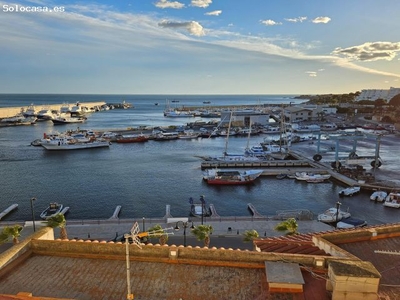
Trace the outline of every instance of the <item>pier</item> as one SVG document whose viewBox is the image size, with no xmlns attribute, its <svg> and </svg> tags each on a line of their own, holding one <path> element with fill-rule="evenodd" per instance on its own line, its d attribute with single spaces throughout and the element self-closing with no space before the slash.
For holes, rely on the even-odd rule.
<svg viewBox="0 0 400 300">
<path fill-rule="evenodd" d="M 258 212 L 252 203 L 248 203 L 248 208 L 251 212 L 254 218 L 265 218 L 265 216 L 264 216 Z"/>
<path fill-rule="evenodd" d="M 0 220 L 6 216 L 8 214 L 14 210 L 18 208 L 18 204 L 13 204 L 6 209 L 0 213 Z"/>
<path fill-rule="evenodd" d="M 121 205 L 118 205 L 115 210 L 113 214 L 110 218 L 111 219 L 117 219 L 119 218 L 119 214 L 122 207 Z"/>
<path fill-rule="evenodd" d="M 19 114 L 22 110 L 26 110 L 28 108 L 26 107 L 4 107 L 0 108 L 0 118 L 6 118 L 15 116 Z M 36 110 L 40 110 L 46 108 L 47 108 L 51 110 L 59 110 L 60 108 L 63 104 L 61 102 L 60 104 L 44 105 L 40 105 L 34 106 L 38 109 Z M 80 103 L 81 106 L 86 107 L 94 107 L 99 106 L 99 107 L 107 103 L 104 101 L 99 101 L 97 102 L 90 102 Z"/>
<path fill-rule="evenodd" d="M 209 207 L 211 215 L 210 217 L 213 218 L 220 218 L 220 217 L 217 212 L 215 206 L 212 204 L 210 204 Z"/>
</svg>

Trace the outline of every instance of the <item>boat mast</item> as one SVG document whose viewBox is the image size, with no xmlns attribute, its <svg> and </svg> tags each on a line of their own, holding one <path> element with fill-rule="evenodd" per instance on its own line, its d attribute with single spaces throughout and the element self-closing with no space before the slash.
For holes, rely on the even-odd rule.
<svg viewBox="0 0 400 300">
<path fill-rule="evenodd" d="M 225 146 L 224 157 L 227 156 L 228 142 L 228 141 L 230 134 L 231 125 L 233 113 L 233 111 L 231 111 L 229 123 L 228 128 L 227 134 L 225 142 Z"/>
</svg>

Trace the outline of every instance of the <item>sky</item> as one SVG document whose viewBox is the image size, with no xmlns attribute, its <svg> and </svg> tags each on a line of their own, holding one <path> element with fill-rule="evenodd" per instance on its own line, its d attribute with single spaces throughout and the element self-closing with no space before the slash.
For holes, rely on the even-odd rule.
<svg viewBox="0 0 400 300">
<path fill-rule="evenodd" d="M 170 0 L 124 0 L 74 1 L 44 0 L 7 2 L 0 0 L 0 93 L 60 93 L 83 94 L 330 94 L 357 92 L 363 89 L 387 89 L 400 86 L 400 23 L 398 19 L 400 0 Z"/>
</svg>

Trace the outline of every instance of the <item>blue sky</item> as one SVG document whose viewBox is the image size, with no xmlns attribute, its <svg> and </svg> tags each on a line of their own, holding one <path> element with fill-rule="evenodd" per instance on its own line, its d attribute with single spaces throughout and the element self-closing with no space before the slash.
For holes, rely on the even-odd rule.
<svg viewBox="0 0 400 300">
<path fill-rule="evenodd" d="M 400 87 L 400 50 L 398 13 L 400 9 L 400 0 L 187 0 L 66 1 L 48 0 L 4 2 L 0 0 L 0 93 L 70 93 L 121 94 L 311 94 L 356 92 L 365 89 L 387 89 L 391 87 Z M 26 11 L 38 9 L 53 11 Z"/>
</svg>

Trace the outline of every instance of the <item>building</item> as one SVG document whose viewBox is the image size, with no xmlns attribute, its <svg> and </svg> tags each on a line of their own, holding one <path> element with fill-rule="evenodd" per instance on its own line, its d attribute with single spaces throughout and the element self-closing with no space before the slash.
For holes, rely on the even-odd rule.
<svg viewBox="0 0 400 300">
<path fill-rule="evenodd" d="M 305 105 L 291 106 L 284 108 L 285 118 L 290 122 L 294 122 L 294 123 L 298 122 L 317 121 L 322 121 L 324 116 L 331 114 L 335 114 L 337 110 L 335 107 L 331 107 L 323 105 L 313 105 L 307 104 Z"/>
<path fill-rule="evenodd" d="M 254 240 L 255 252 L 230 249 L 168 245 L 136 245 L 101 241 L 79 240 L 55 240 L 53 229 L 45 226 L 20 243 L 0 254 L 0 299 L 127 299 L 128 281 L 135 299 L 265 299 L 305 299 L 309 300 L 374 299 L 400 299 L 400 279 L 400 223 L 376 226 L 260 239 Z"/>
<path fill-rule="evenodd" d="M 389 101 L 395 96 L 399 94 L 400 94 L 400 88 L 389 87 L 391 88 L 389 90 L 385 89 L 365 89 L 361 91 L 360 95 L 358 95 L 355 99 L 355 101 L 367 100 L 371 100 L 374 101 L 378 99 L 382 99 L 388 101 Z"/>
<path fill-rule="evenodd" d="M 245 109 L 245 110 L 225 111 L 221 111 L 221 126 L 227 126 L 231 120 L 232 125 L 236 126 L 240 126 L 249 127 L 250 124 L 255 125 L 255 124 L 260 125 L 267 125 L 270 121 L 270 114 L 263 112 L 259 110 L 251 109 Z"/>
</svg>

